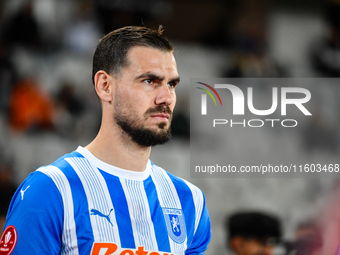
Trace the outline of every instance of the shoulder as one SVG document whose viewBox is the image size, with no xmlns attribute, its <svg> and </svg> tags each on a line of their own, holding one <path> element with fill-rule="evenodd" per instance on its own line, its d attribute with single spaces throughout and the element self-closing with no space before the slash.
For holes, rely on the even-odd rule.
<svg viewBox="0 0 340 255">
<path fill-rule="evenodd" d="M 21 184 L 16 192 L 13 200 L 23 200 L 22 197 L 25 196 L 25 201 L 31 201 L 38 200 L 44 197 L 48 198 L 50 196 L 60 197 L 62 193 L 62 189 L 65 189 L 65 183 L 67 183 L 74 178 L 71 173 L 72 173 L 72 168 L 67 161 L 68 158 L 82 156 L 78 153 L 74 152 L 73 153 L 67 154 L 57 160 L 53 163 L 49 165 L 43 166 L 39 168 L 35 171 L 30 174 Z"/>
<path fill-rule="evenodd" d="M 52 164 L 38 168 L 38 169 L 30 174 L 20 185 L 13 197 L 8 212 L 8 217 L 11 219 L 19 219 L 23 211 L 27 212 L 31 212 L 35 215 L 39 215 L 39 217 L 45 217 L 47 215 L 58 215 L 63 212 L 65 196 L 66 197 L 71 194 L 70 183 L 75 178 L 72 174 L 72 169 L 66 158 L 75 157 L 78 155 L 72 152 L 60 158 Z M 23 215 L 31 215 L 26 213 Z"/>
<path fill-rule="evenodd" d="M 12 200 L 12 204 L 20 203 L 25 205 L 30 203 L 34 204 L 39 203 L 40 200 L 48 194 L 52 193 L 55 194 L 59 193 L 50 178 L 44 174 L 38 171 L 35 171 L 30 174 L 21 184 L 14 195 Z"/>
<path fill-rule="evenodd" d="M 64 210 L 64 206 L 61 194 L 58 188 L 50 177 L 38 170 L 29 175 L 21 184 L 13 197 L 7 214 L 5 227 L 11 226 L 16 229 L 17 235 L 18 237 L 16 247 L 13 254 L 24 254 L 26 250 L 31 250 L 32 254 L 36 254 L 35 251 L 39 251 L 44 254 L 58 254 L 60 249 L 61 244 L 59 238 L 61 235 L 63 226 Z M 35 236 L 41 237 L 37 239 L 32 238 Z M 45 246 L 47 242 L 49 245 Z"/>
<path fill-rule="evenodd" d="M 52 179 L 55 184 L 57 184 L 58 180 L 63 182 L 67 179 L 72 179 L 74 170 L 73 172 L 72 162 L 80 158 L 84 158 L 82 155 L 75 151 L 74 152 L 67 154 L 66 154 L 58 159 L 54 162 L 49 165 L 43 166 L 42 166 L 35 171 L 38 172 L 42 173 Z"/>
<path fill-rule="evenodd" d="M 33 222 L 38 219 L 42 220 L 47 218 L 52 215 L 62 215 L 63 207 L 62 197 L 56 186 L 50 178 L 44 174 L 38 171 L 35 171 L 26 178 L 19 187 L 13 197 L 7 215 L 7 224 L 11 224 L 17 226 L 23 223 L 23 227 L 28 222 Z"/>
</svg>

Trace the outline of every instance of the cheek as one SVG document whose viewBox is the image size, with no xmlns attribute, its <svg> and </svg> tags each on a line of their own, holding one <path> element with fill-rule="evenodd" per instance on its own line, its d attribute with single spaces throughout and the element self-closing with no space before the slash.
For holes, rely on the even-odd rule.
<svg viewBox="0 0 340 255">
<path fill-rule="evenodd" d="M 131 90 L 122 90 L 117 94 L 119 103 L 125 108 L 130 108 L 134 106 L 134 105 L 138 105 L 140 102 L 140 97 L 138 94 L 132 93 L 131 94 Z"/>
<path fill-rule="evenodd" d="M 147 110 L 153 107 L 152 103 L 148 97 L 141 95 L 134 95 L 134 96 L 129 98 L 126 103 L 126 109 L 132 114 L 134 114 L 140 116 L 144 115 Z"/>
<path fill-rule="evenodd" d="M 244 250 L 243 251 L 245 255 L 249 255 L 258 254 L 259 252 L 262 253 L 264 249 L 264 247 L 256 242 L 252 241 L 246 241 L 243 246 Z"/>
<path fill-rule="evenodd" d="M 176 106 L 176 102 L 177 98 L 176 99 L 176 94 L 175 94 L 173 99 L 173 103 L 172 101 L 170 108 L 172 109 L 170 110 L 174 110 L 175 106 Z"/>
</svg>

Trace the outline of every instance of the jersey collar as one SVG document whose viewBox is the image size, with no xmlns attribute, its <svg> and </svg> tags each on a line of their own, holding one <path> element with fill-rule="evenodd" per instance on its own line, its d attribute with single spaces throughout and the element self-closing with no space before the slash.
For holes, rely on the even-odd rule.
<svg viewBox="0 0 340 255">
<path fill-rule="evenodd" d="M 76 152 L 80 153 L 83 156 L 93 165 L 101 170 L 102 170 L 110 174 L 117 176 L 117 177 L 131 180 L 142 181 L 149 177 L 149 176 L 151 172 L 151 163 L 150 158 L 148 161 L 145 170 L 142 172 L 138 172 L 130 170 L 119 168 L 104 162 L 94 156 L 90 151 L 85 148 L 79 145 L 76 151 Z"/>
</svg>

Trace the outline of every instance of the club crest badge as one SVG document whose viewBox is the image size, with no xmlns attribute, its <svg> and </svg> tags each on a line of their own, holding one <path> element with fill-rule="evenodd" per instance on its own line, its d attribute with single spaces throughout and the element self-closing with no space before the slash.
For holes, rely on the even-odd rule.
<svg viewBox="0 0 340 255">
<path fill-rule="evenodd" d="M 163 208 L 163 212 L 168 232 L 169 235 L 174 242 L 178 243 L 182 243 L 185 241 L 186 237 L 186 228 L 185 224 L 184 217 L 182 210 L 180 209 Z"/>
</svg>

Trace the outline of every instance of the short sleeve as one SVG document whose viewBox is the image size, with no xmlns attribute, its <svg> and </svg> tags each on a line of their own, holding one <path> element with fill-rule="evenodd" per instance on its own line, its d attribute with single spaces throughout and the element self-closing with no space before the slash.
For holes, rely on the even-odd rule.
<svg viewBox="0 0 340 255">
<path fill-rule="evenodd" d="M 14 250 L 11 254 L 47 254 L 51 255 L 60 253 L 61 247 L 61 241 L 63 225 L 63 204 L 61 196 L 53 181 L 43 173 L 37 171 L 30 174 L 24 182 L 19 187 L 13 197 L 7 215 L 5 229 L 9 226 L 13 226 L 17 234 L 17 238 Z"/>
<path fill-rule="evenodd" d="M 203 208 L 199 224 L 193 238 L 193 240 L 190 246 L 185 253 L 187 255 L 203 255 L 208 246 L 209 243 L 211 238 L 211 226 L 209 214 L 205 203 L 205 199 L 204 197 L 203 204 Z"/>
</svg>

